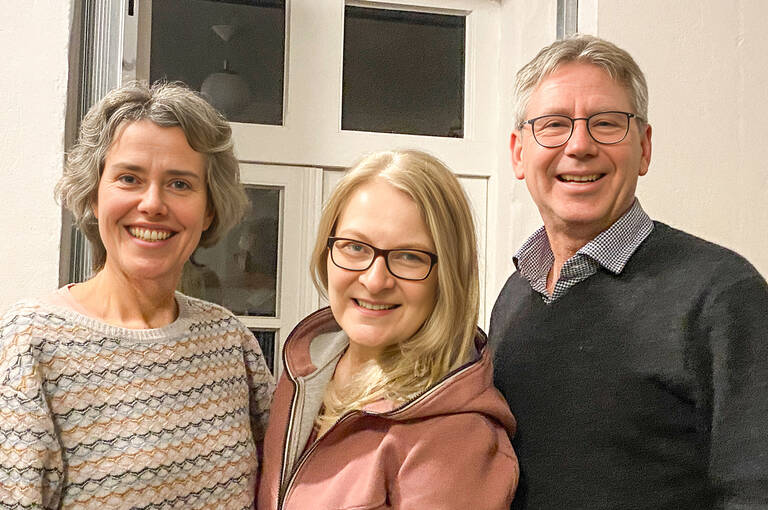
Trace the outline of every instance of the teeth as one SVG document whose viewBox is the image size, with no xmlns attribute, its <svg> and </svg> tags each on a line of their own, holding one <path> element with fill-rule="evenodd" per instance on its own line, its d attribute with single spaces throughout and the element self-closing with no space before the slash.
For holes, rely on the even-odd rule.
<svg viewBox="0 0 768 510">
<path fill-rule="evenodd" d="M 371 310 L 384 310 L 391 309 L 395 307 L 395 305 L 379 305 L 365 302 L 360 300 L 356 300 L 357 304 L 362 307 Z"/>
<path fill-rule="evenodd" d="M 155 241 L 159 241 L 167 239 L 171 236 L 171 233 L 167 231 L 146 229 L 147 228 L 131 227 L 130 226 L 129 231 L 131 235 L 141 240 L 151 242 Z"/>
<path fill-rule="evenodd" d="M 576 175 L 559 175 L 560 180 L 567 182 L 594 182 L 600 178 L 600 174 L 595 174 L 591 175 L 580 176 Z"/>
</svg>

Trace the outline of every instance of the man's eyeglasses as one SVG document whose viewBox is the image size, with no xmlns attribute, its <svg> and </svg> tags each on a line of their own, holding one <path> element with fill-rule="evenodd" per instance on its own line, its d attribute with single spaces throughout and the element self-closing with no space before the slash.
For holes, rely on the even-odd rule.
<svg viewBox="0 0 768 510">
<path fill-rule="evenodd" d="M 375 259 L 379 256 L 384 257 L 387 269 L 393 276 L 405 280 L 423 280 L 427 278 L 438 259 L 436 254 L 422 250 L 408 249 L 383 250 L 358 240 L 338 237 L 329 237 L 327 242 L 332 262 L 338 267 L 352 271 L 364 271 L 371 267 Z"/>
<path fill-rule="evenodd" d="M 598 113 L 582 118 L 573 118 L 563 115 L 544 115 L 522 122 L 519 126 L 521 130 L 526 124 L 530 124 L 534 138 L 538 144 L 546 148 L 553 148 L 561 146 L 567 143 L 572 135 L 575 121 L 584 119 L 589 134 L 597 143 L 610 145 L 619 143 L 624 140 L 628 133 L 631 118 L 635 118 L 640 121 L 645 121 L 632 113 L 616 111 L 607 111 Z"/>
</svg>

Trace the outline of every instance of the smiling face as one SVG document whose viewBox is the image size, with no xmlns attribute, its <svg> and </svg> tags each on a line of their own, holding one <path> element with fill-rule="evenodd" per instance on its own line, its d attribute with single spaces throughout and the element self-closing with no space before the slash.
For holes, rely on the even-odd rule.
<svg viewBox="0 0 768 510">
<path fill-rule="evenodd" d="M 531 195 L 538 208 L 550 235 L 560 233 L 573 234 L 591 239 L 614 223 L 633 203 L 638 177 L 647 173 L 651 155 L 651 127 L 632 119 L 628 134 L 622 142 L 612 145 L 599 144 L 590 137 L 584 121 L 576 121 L 571 139 L 564 145 L 554 148 L 545 148 L 537 144 L 528 124 L 522 130 L 515 130 L 511 137 L 512 161 L 517 178 L 524 179 Z M 584 117 L 603 111 L 621 111 L 633 113 L 627 89 L 611 78 L 605 70 L 593 64 L 573 62 L 564 64 L 540 83 L 531 95 L 526 112 L 526 119 L 548 114 L 563 114 L 573 118 Z"/>
<path fill-rule="evenodd" d="M 98 220 L 99 232 L 107 254 L 104 270 L 116 276 L 133 280 L 162 281 L 174 289 L 186 261 L 197 246 L 202 232 L 210 226 L 213 216 L 207 206 L 207 193 L 204 156 L 190 147 L 180 127 L 160 127 L 147 119 L 122 125 L 118 130 L 106 157 L 98 188 L 97 203 L 92 207 Z"/>
<path fill-rule="evenodd" d="M 336 267 L 328 256 L 327 262 L 329 302 L 335 318 L 350 339 L 350 350 L 355 349 L 357 354 L 370 359 L 375 358 L 385 347 L 399 343 L 412 337 L 430 315 L 434 307 L 437 294 L 437 271 L 433 270 L 427 279 L 422 281 L 408 281 L 396 278 L 388 270 L 382 257 L 376 258 L 370 268 L 363 272 L 350 271 Z M 379 177 L 355 189 L 342 211 L 333 235 L 362 241 L 382 249 L 412 248 L 436 253 L 434 243 L 417 205 L 409 196 Z"/>
</svg>

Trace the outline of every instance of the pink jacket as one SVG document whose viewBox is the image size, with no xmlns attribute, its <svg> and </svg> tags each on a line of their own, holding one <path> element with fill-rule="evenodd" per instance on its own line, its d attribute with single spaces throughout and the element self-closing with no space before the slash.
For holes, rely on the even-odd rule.
<svg viewBox="0 0 768 510">
<path fill-rule="evenodd" d="M 491 358 L 481 331 L 477 335 L 478 359 L 454 371 L 434 387 L 408 403 L 396 407 L 388 402 L 377 402 L 363 410 L 347 413 L 309 448 L 305 448 L 327 384 L 348 341 L 327 307 L 307 317 L 291 333 L 284 347 L 284 370 L 275 393 L 265 441 L 263 470 L 258 493 L 258 510 L 309 510 L 372 509 L 429 510 L 436 509 L 507 510 L 514 495 L 519 473 L 517 459 L 509 440 L 515 430 L 515 420 L 502 396 L 493 386 Z"/>
</svg>

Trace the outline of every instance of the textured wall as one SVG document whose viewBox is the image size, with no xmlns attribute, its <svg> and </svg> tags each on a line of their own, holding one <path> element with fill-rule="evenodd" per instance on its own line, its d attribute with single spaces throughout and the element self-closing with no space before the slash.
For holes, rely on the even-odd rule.
<svg viewBox="0 0 768 510">
<path fill-rule="evenodd" d="M 4 309 L 17 299 L 56 289 L 58 279 L 61 212 L 52 195 L 53 187 L 62 170 L 68 74 L 68 52 L 70 31 L 71 1 L 49 0 L 44 1 L 24 2 L 24 8 L 16 6 L 3 9 L 3 18 L 0 24 L 0 47 L 2 51 L 3 70 L 0 74 L 0 216 L 0 229 L 4 234 L 0 249 L 0 263 L 2 278 L 0 289 L 0 309 Z M 2 5 L 16 2 L 2 0 Z"/>
</svg>

